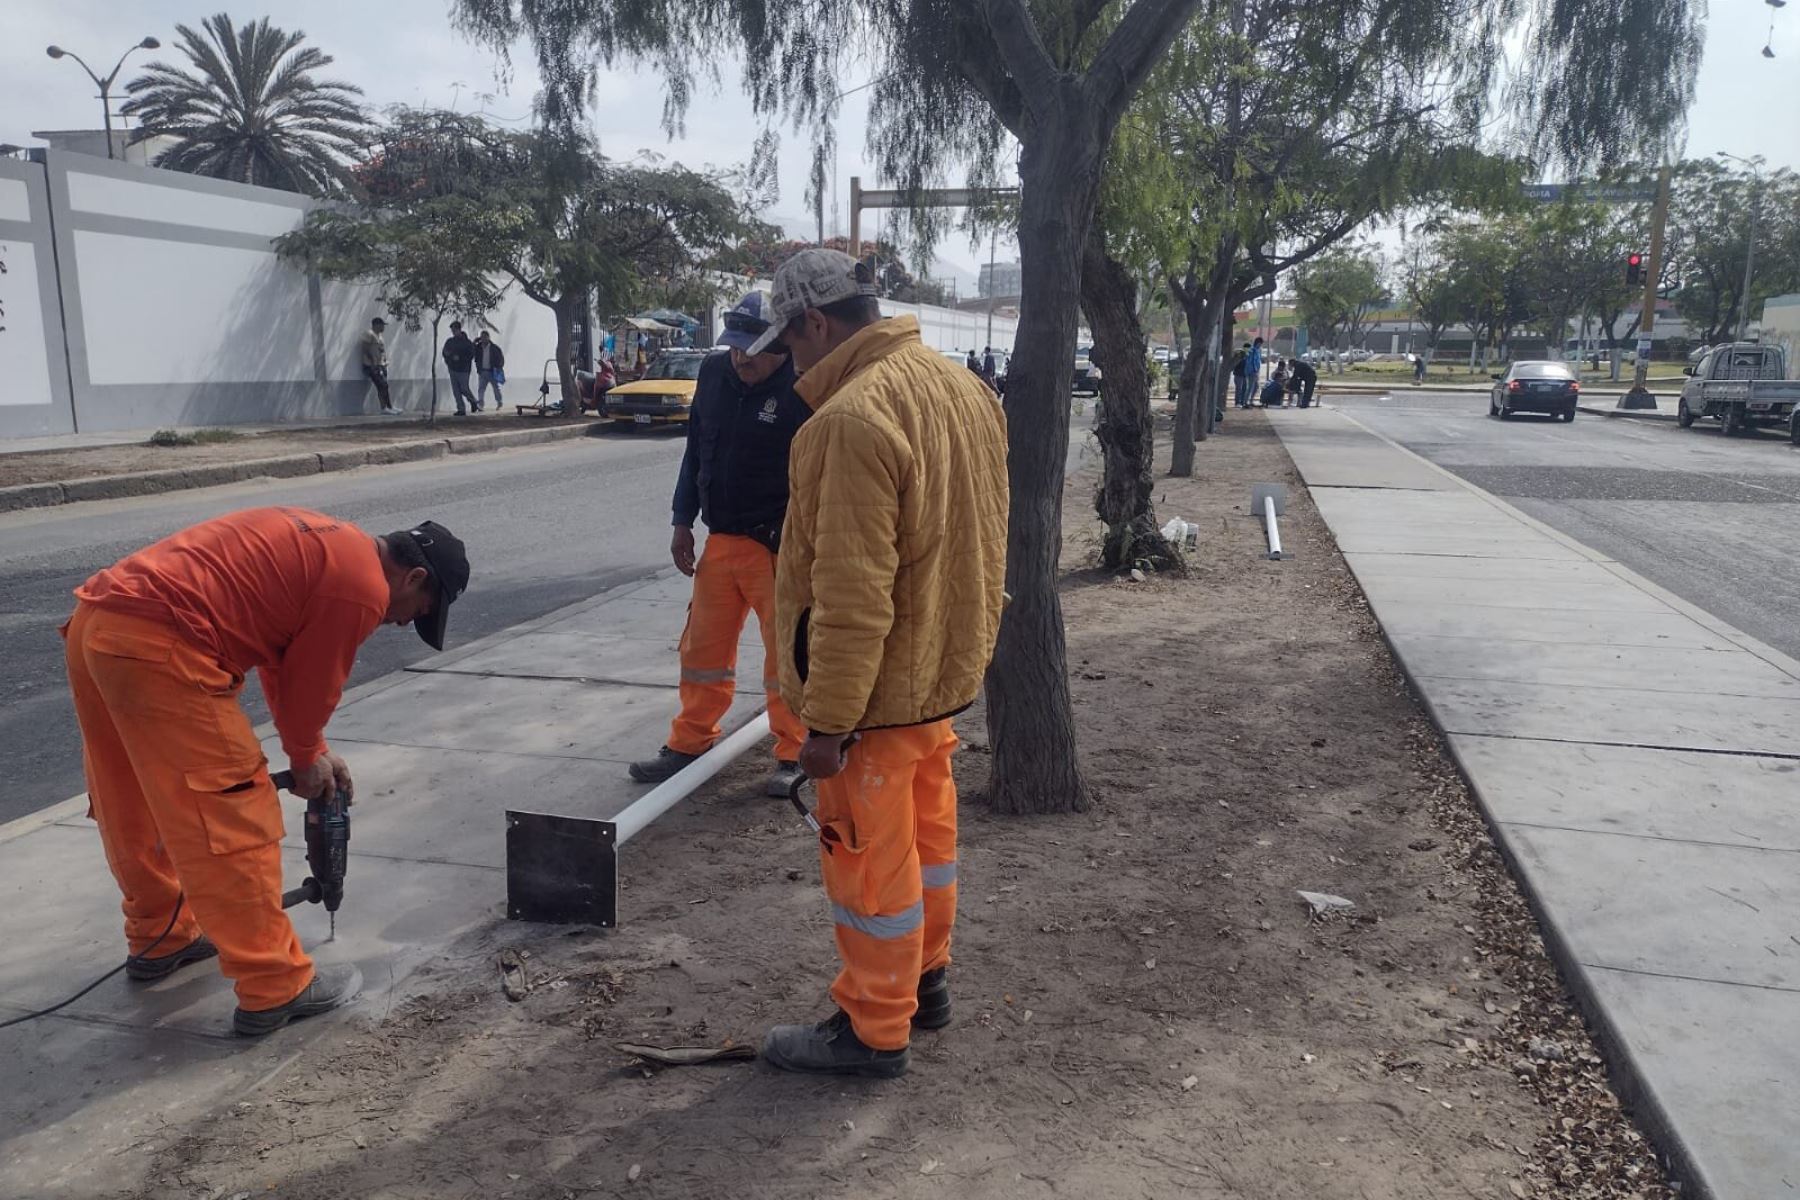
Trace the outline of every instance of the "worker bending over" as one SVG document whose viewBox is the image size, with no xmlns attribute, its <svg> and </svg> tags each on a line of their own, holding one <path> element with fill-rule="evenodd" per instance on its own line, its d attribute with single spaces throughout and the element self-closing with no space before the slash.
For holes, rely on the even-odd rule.
<svg viewBox="0 0 1800 1200">
<path fill-rule="evenodd" d="M 738 647 L 748 613 L 756 613 L 765 649 L 762 677 L 777 766 L 766 787 L 770 795 L 785 797 L 800 774 L 797 762 L 804 731 L 780 697 L 776 676 L 775 564 L 788 498 L 788 456 L 793 437 L 811 411 L 794 391 L 795 371 L 785 350 L 746 351 L 768 329 L 762 293 L 750 292 L 724 315 L 725 330 L 719 341 L 729 352 L 710 355 L 701 366 L 688 422 L 687 441 L 674 496 L 671 554 L 677 569 L 695 581 L 680 646 L 680 708 L 665 744 L 656 757 L 631 764 L 629 774 L 636 781 L 655 784 L 671 777 L 713 746 L 734 697 Z M 697 563 L 693 526 L 697 516 L 705 521 L 709 534 Z"/>
<path fill-rule="evenodd" d="M 380 624 L 412 624 L 426 643 L 441 651 L 449 606 L 468 584 L 469 569 L 462 542 L 433 522 L 378 538 L 311 510 L 283 507 L 241 511 L 195 525 L 103 569 L 76 589 L 77 606 L 63 630 L 70 683 L 81 733 L 90 809 L 123 899 L 130 979 L 149 982 L 216 954 L 238 993 L 234 1029 L 255 1036 L 347 1003 L 361 986 L 354 965 L 314 969 L 282 907 L 282 813 L 258 739 L 238 701 L 248 671 L 255 667 L 300 796 L 353 790 L 349 769 L 323 738 L 361 644 Z"/>
<path fill-rule="evenodd" d="M 981 379 L 923 345 L 915 317 L 881 318 L 870 269 L 837 250 L 807 249 L 790 258 L 776 273 L 769 305 L 771 328 L 749 350 L 753 354 L 783 342 L 802 373 L 796 389 L 815 412 L 795 437 L 790 466 L 790 501 L 776 577 L 781 694 L 808 731 L 799 765 L 818 784 L 821 860 L 842 967 L 831 989 L 840 1011 L 817 1025 L 777 1025 L 766 1037 L 763 1054 L 776 1067 L 807 1072 L 893 1076 L 906 1071 L 911 1027 L 940 1028 L 951 1018 L 947 967 L 956 893 L 956 795 L 950 761 L 957 744 L 950 720 L 977 697 L 995 642 L 1003 604 L 1008 510 L 1006 425 L 1000 404 Z"/>
</svg>

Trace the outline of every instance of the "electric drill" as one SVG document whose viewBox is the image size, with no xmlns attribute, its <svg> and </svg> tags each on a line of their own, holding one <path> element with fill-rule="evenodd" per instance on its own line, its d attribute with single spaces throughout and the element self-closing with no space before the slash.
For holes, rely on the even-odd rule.
<svg viewBox="0 0 1800 1200">
<path fill-rule="evenodd" d="M 327 796 L 309 798 L 304 820 L 307 864 L 313 873 L 298 887 L 283 894 L 283 908 L 289 908 L 303 902 L 322 903 L 330 916 L 330 936 L 335 939 L 335 914 L 342 901 L 350 834 L 349 799 L 343 791 L 332 789 Z M 292 791 L 295 783 L 292 771 L 271 773 L 271 781 L 278 789 Z"/>
</svg>

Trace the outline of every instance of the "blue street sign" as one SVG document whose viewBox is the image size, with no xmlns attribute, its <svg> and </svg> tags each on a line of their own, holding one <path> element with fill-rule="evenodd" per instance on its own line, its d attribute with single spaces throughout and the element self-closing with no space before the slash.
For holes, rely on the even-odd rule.
<svg viewBox="0 0 1800 1200">
<path fill-rule="evenodd" d="M 1571 194 L 1578 200 L 1605 203 L 1630 203 L 1655 201 L 1658 186 L 1654 180 L 1611 184 L 1588 183 L 1564 184 L 1526 184 L 1522 186 L 1522 193 L 1526 199 L 1541 202 L 1556 202 Z"/>
</svg>

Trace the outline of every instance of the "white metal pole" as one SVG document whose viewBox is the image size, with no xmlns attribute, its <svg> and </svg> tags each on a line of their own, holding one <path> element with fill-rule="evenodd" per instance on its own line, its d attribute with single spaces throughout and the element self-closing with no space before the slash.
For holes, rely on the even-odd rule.
<svg viewBox="0 0 1800 1200">
<path fill-rule="evenodd" d="M 1274 495 L 1265 495 L 1263 499 L 1263 510 L 1269 547 L 1268 557 L 1273 560 L 1281 560 L 1283 556 L 1278 527 Z"/>
<path fill-rule="evenodd" d="M 616 845 L 623 845 L 644 828 L 721 771 L 762 739 L 770 730 L 766 710 L 717 743 L 694 762 L 638 799 L 615 817 Z"/>
</svg>

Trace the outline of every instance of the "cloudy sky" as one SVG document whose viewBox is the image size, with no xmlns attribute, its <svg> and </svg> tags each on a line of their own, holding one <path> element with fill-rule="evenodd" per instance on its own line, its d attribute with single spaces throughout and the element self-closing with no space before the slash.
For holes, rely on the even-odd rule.
<svg viewBox="0 0 1800 1200">
<path fill-rule="evenodd" d="M 309 3 L 304 0 L 265 0 L 257 7 L 233 11 L 240 20 L 266 14 L 282 27 L 304 29 L 314 43 L 337 59 L 333 73 L 362 87 L 372 103 L 452 106 L 486 112 L 499 121 L 523 122 L 537 81 L 523 52 L 509 81 L 501 81 L 492 53 L 469 43 L 450 27 L 439 0 L 391 0 L 377 4 Z M 92 84 L 73 63 L 48 59 L 42 47 L 54 42 L 79 54 L 98 70 L 107 70 L 124 47 L 145 34 L 162 39 L 164 51 L 134 54 L 132 63 L 170 57 L 176 22 L 196 24 L 210 9 L 191 0 L 7 0 L 6 37 L 0 47 L 0 141 L 32 145 L 31 130 L 96 127 L 100 113 Z M 1763 154 L 1773 165 L 1800 166 L 1800 5 L 1775 14 L 1774 59 L 1761 58 L 1772 10 L 1761 0 L 1711 0 L 1705 59 L 1690 122 L 1688 154 Z M 671 142 L 659 127 L 661 86 L 653 76 L 614 71 L 603 78 L 594 122 L 608 153 L 619 157 L 648 149 L 694 166 L 739 164 L 759 127 L 733 91 L 696 98 L 683 139 Z M 841 207 L 852 174 L 878 186 L 863 153 L 864 92 L 843 101 L 838 172 Z M 782 148 L 781 197 L 772 213 L 797 223 L 805 217 L 804 184 L 809 155 L 804 137 L 786 131 Z M 939 255 L 970 278 L 988 250 L 954 238 Z M 869 70 L 841 81 L 846 89 L 868 81 Z"/>
</svg>

